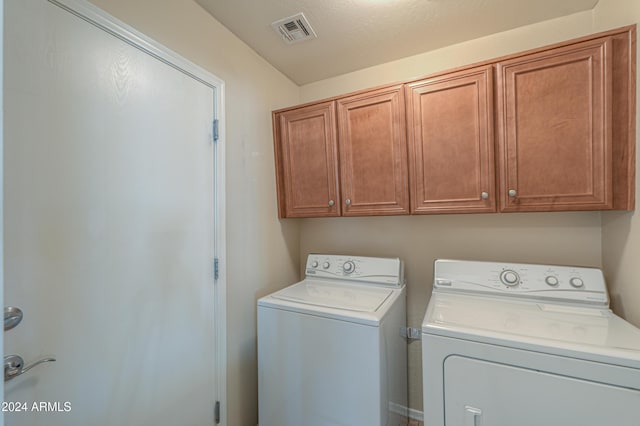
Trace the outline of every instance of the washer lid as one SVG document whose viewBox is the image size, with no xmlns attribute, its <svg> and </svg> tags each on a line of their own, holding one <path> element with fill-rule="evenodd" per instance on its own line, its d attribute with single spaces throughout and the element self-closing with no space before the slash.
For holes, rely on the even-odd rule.
<svg viewBox="0 0 640 426">
<path fill-rule="evenodd" d="M 375 312 L 393 292 L 391 289 L 341 284 L 325 281 L 307 279 L 273 294 L 272 297 L 277 299 L 311 305 L 360 312 Z"/>
</svg>

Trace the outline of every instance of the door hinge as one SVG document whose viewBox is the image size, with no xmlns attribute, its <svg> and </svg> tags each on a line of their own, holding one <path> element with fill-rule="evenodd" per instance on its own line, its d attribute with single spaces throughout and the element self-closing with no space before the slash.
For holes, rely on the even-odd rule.
<svg viewBox="0 0 640 426">
<path fill-rule="evenodd" d="M 220 402 L 218 401 L 215 402 L 214 411 L 214 416 L 215 424 L 219 424 L 220 422 Z"/>
<path fill-rule="evenodd" d="M 214 279 L 217 280 L 218 280 L 219 276 L 219 262 L 218 258 L 214 258 Z"/>
<path fill-rule="evenodd" d="M 214 118 L 212 128 L 213 141 L 216 142 L 218 141 L 219 137 L 219 120 Z"/>
</svg>

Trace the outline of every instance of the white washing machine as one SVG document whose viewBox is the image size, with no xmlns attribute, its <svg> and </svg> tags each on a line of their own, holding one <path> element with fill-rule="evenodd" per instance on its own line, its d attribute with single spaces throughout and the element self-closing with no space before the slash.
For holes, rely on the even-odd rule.
<svg viewBox="0 0 640 426">
<path fill-rule="evenodd" d="M 325 426 L 344 425 L 355 426 L 394 425 L 407 406 L 407 343 L 400 333 L 406 322 L 406 301 L 402 262 L 398 259 L 312 254 L 307 258 L 305 280 L 258 300 L 259 426 Z"/>
<path fill-rule="evenodd" d="M 640 426 L 640 331 L 610 311 L 607 291 L 601 271 L 596 268 L 442 260 L 435 262 L 433 293 L 422 325 L 423 381 L 425 426 L 605 426 Z"/>
</svg>

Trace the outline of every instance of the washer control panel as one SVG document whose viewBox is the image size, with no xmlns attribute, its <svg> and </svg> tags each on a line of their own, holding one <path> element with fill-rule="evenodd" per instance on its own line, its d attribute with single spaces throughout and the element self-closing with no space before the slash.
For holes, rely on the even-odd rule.
<svg viewBox="0 0 640 426">
<path fill-rule="evenodd" d="M 352 281 L 359 281 L 387 286 L 398 287 L 404 286 L 403 267 L 402 262 L 397 258 L 383 258 L 340 255 L 316 254 L 310 254 L 307 260 L 305 272 L 307 277 L 347 280 Z"/>
<path fill-rule="evenodd" d="M 434 290 L 468 292 L 557 301 L 569 303 L 579 303 L 594 304 L 600 306 L 608 306 L 609 302 L 606 285 L 601 270 L 594 268 L 567 266 L 470 261 L 450 260 L 436 260 L 434 271 Z"/>
</svg>

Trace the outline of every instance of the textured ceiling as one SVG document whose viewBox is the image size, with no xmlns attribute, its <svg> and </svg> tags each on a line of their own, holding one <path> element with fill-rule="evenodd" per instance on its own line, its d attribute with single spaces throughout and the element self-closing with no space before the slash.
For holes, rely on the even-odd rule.
<svg viewBox="0 0 640 426">
<path fill-rule="evenodd" d="M 517 27 L 594 8 L 598 0 L 195 0 L 208 12 L 273 65 L 299 85 L 305 84 L 364 68 Z M 289 45 L 270 27 L 271 22 L 293 15 L 302 11 L 319 37 Z"/>
</svg>

